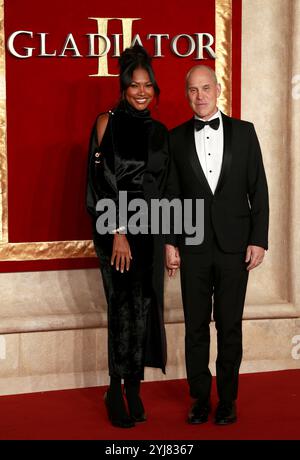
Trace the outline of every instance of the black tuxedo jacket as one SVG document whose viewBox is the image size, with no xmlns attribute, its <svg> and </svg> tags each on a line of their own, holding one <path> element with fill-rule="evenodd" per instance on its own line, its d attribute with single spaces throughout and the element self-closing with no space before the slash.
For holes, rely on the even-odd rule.
<svg viewBox="0 0 300 460">
<path fill-rule="evenodd" d="M 202 243 L 196 246 L 186 244 L 184 231 L 182 236 L 172 234 L 166 237 L 166 242 L 178 246 L 185 252 L 203 252 L 207 247 L 211 239 L 215 236 L 222 250 L 227 253 L 236 253 L 245 251 L 248 245 L 256 245 L 268 249 L 268 227 L 269 215 L 268 192 L 267 184 L 260 147 L 253 124 L 248 122 L 232 118 L 222 114 L 224 137 L 224 146 L 222 166 L 218 183 L 214 194 L 212 193 L 198 158 L 194 138 L 194 118 L 175 128 L 170 133 L 170 149 L 172 158 L 167 187 L 166 196 L 169 200 L 175 198 L 192 199 L 194 203 L 197 198 L 204 200 L 204 239 Z"/>
</svg>

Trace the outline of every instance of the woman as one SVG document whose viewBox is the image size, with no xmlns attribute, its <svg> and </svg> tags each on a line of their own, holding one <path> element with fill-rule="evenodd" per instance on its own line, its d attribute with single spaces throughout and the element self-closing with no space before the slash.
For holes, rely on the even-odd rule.
<svg viewBox="0 0 300 460">
<path fill-rule="evenodd" d="M 87 201 L 87 206 L 93 220 L 95 250 L 99 258 L 103 282 L 108 308 L 108 357 L 110 384 L 105 396 L 105 401 L 110 421 L 116 426 L 125 428 L 134 426 L 135 422 L 146 421 L 146 416 L 140 394 L 140 383 L 144 376 L 144 366 L 159 367 L 165 373 L 166 357 L 166 343 L 163 319 L 163 309 L 164 241 L 162 235 L 151 235 L 149 228 L 144 229 L 143 234 L 135 234 L 131 228 L 119 228 L 118 220 L 110 234 L 99 234 L 94 227 L 100 213 L 95 211 L 96 202 L 103 198 L 111 198 L 119 210 L 119 191 L 127 192 L 127 201 L 137 198 L 143 198 L 149 205 L 151 198 L 162 198 L 168 167 L 168 140 L 167 129 L 160 123 L 151 118 L 148 107 L 155 97 L 159 97 L 159 88 L 155 79 L 149 56 L 143 47 L 137 45 L 124 51 L 119 59 L 121 100 L 115 109 L 98 117 L 92 132 L 90 147 Z M 124 378 L 124 394 L 127 401 L 128 413 L 123 397 L 121 384 Z"/>
</svg>

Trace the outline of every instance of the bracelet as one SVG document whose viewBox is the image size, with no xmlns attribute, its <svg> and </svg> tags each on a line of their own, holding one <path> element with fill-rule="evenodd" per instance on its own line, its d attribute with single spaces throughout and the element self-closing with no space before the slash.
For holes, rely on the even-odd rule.
<svg viewBox="0 0 300 460">
<path fill-rule="evenodd" d="M 116 229 L 112 230 L 112 234 L 124 234 L 126 229 L 124 226 L 122 226 Z"/>
</svg>

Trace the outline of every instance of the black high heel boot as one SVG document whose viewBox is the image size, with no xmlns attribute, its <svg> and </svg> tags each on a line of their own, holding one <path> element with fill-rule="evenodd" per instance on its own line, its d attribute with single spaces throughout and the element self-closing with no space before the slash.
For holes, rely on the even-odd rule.
<svg viewBox="0 0 300 460">
<path fill-rule="evenodd" d="M 109 419 L 113 426 L 124 428 L 130 428 L 135 426 L 134 420 L 128 415 L 122 393 L 121 384 L 121 379 L 111 378 L 110 387 L 104 395 L 104 400 L 106 407 Z"/>
<path fill-rule="evenodd" d="M 124 389 L 128 405 L 130 415 L 134 422 L 143 422 L 147 420 L 144 407 L 141 399 L 139 395 L 140 391 L 140 380 L 136 379 L 124 379 Z"/>
</svg>

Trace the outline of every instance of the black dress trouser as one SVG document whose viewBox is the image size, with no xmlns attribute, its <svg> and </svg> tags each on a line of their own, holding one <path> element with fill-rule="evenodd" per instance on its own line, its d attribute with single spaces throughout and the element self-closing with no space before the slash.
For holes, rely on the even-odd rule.
<svg viewBox="0 0 300 460">
<path fill-rule="evenodd" d="M 210 331 L 209 325 L 211 320 L 212 310 L 217 332 L 217 350 L 216 373 L 217 388 L 219 399 L 223 401 L 232 401 L 237 399 L 239 369 L 242 358 L 242 319 L 248 276 L 245 260 L 245 253 L 228 254 L 221 251 L 215 239 L 203 253 L 181 253 L 181 280 L 186 332 L 185 341 L 185 347 L 187 376 L 191 396 L 205 402 L 209 400 L 210 396 L 212 376 L 209 367 Z"/>
</svg>

